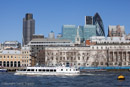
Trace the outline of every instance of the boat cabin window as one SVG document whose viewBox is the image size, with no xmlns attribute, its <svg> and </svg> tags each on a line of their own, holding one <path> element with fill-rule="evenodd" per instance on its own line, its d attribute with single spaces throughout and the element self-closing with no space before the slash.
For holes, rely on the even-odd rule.
<svg viewBox="0 0 130 87">
<path fill-rule="evenodd" d="M 30 71 L 30 69 L 27 69 L 27 71 Z"/>
<path fill-rule="evenodd" d="M 68 69 L 65 70 L 68 71 Z"/>
<path fill-rule="evenodd" d="M 63 71 L 63 69 L 60 70 Z"/>
<path fill-rule="evenodd" d="M 46 69 L 47 72 L 49 72 L 49 69 Z"/>
<path fill-rule="evenodd" d="M 78 69 L 75 70 L 78 71 Z"/>
<path fill-rule="evenodd" d="M 45 72 L 45 69 L 41 70 Z"/>
<path fill-rule="evenodd" d="M 40 68 L 39 71 L 42 71 Z"/>
<path fill-rule="evenodd" d="M 56 69 L 54 69 L 54 72 L 56 72 Z"/>
<path fill-rule="evenodd" d="M 50 69 L 50 72 L 53 72 L 53 69 Z"/>
<path fill-rule="evenodd" d="M 19 69 L 18 71 L 23 71 L 23 69 Z"/>
<path fill-rule="evenodd" d="M 71 69 L 70 70 L 71 72 Z"/>
<path fill-rule="evenodd" d="M 34 69 L 31 69 L 31 71 L 34 71 Z"/>
<path fill-rule="evenodd" d="M 26 69 L 21 70 L 24 71 L 26 71 Z"/>
</svg>

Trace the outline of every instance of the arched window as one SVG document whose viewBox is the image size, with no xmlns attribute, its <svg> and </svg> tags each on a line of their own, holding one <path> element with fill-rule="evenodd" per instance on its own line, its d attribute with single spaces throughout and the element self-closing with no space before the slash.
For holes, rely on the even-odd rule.
<svg viewBox="0 0 130 87">
<path fill-rule="evenodd" d="M 13 67 L 13 61 L 11 61 L 11 67 Z"/>
<path fill-rule="evenodd" d="M 17 62 L 15 60 L 14 65 L 14 67 L 17 67 Z"/>
<path fill-rule="evenodd" d="M 5 60 L 3 66 L 6 67 L 6 62 Z"/>
<path fill-rule="evenodd" d="M 9 61 L 7 61 L 7 67 L 9 67 Z"/>
<path fill-rule="evenodd" d="M 0 61 L 0 66 L 2 66 L 2 61 Z"/>
<path fill-rule="evenodd" d="M 20 65 L 20 61 L 18 61 L 18 67 L 22 66 Z"/>
</svg>

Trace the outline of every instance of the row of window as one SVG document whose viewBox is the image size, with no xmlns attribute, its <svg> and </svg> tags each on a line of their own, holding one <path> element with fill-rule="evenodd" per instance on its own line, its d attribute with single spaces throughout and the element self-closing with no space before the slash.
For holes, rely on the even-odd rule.
<svg viewBox="0 0 130 87">
<path fill-rule="evenodd" d="M 33 71 L 46 72 L 56 72 L 56 69 L 24 69 L 21 71 Z M 60 69 L 60 71 L 66 71 L 64 70 L 69 71 L 73 71 L 71 70 L 75 71 L 79 71 L 76 69 L 64 69 L 66 70 Z"/>
<path fill-rule="evenodd" d="M 11 62 L 7 61 L 2 61 L 4 62 L 0 61 L 0 66 L 7 67 L 20 67 L 20 63 L 21 65 L 20 61 L 16 62 L 18 61 L 9 61 Z"/>
<path fill-rule="evenodd" d="M 110 63 L 104 62 L 92 62 L 92 66 L 105 65 L 112 65 L 110 66 L 115 65 L 119 66 L 126 65 L 130 65 L 130 62 L 108 62 Z M 83 63 L 72 64 L 72 63 L 69 65 L 73 66 L 74 65 L 78 65 L 78 66 L 82 65 L 86 65 L 86 63 L 82 64 Z M 57 64 L 51 64 L 52 66 Z M 65 63 L 62 64 L 65 65 Z M 88 63 L 87 65 L 89 65 Z"/>
<path fill-rule="evenodd" d="M 111 47 L 92 47 L 92 49 L 101 49 L 114 48 L 119 48 L 117 49 L 121 48 L 125 49 L 123 48 L 129 48 L 129 46 L 125 47 L 121 46 L 123 47 L 119 46 L 121 47 L 117 46 L 119 47 L 115 46 L 113 47 L 109 46 Z"/>
<path fill-rule="evenodd" d="M 114 58 L 112 56 L 111 58 L 110 56 L 109 61 L 113 62 L 111 61 L 130 61 L 130 57 L 129 56 L 128 60 L 125 58 L 123 58 L 119 56 Z"/>
<path fill-rule="evenodd" d="M 58 59 L 62 60 L 66 60 L 64 59 L 69 60 L 76 60 L 76 58 L 71 57 L 67 57 L 67 59 L 64 57 L 59 57 L 61 58 L 56 58 L 57 61 Z M 53 57 L 47 59 L 49 60 L 52 59 L 50 60 L 55 60 Z M 78 60 L 81 60 L 81 57 L 78 57 Z M 83 60 L 86 58 L 82 57 L 82 61 Z M 90 59 L 89 58 L 88 56 L 86 60 Z"/>
<path fill-rule="evenodd" d="M 24 51 L 26 52 L 22 52 L 22 54 L 28 54 L 28 51 Z"/>
<path fill-rule="evenodd" d="M 17 56 L 13 57 L 15 56 L 2 56 L 4 57 L 0 56 L 0 58 L 20 58 L 19 56 L 15 57 Z M 23 56 L 25 57 L 21 57 L 24 58 L 30 58 L 27 56 Z"/>
<path fill-rule="evenodd" d="M 29 65 L 27 64 L 22 64 L 22 67 L 27 67 Z"/>
<path fill-rule="evenodd" d="M 38 44 L 49 43 L 71 43 L 69 42 L 31 42 L 31 44 Z M 36 46 L 38 45 L 33 45 Z"/>
<path fill-rule="evenodd" d="M 22 62 L 28 62 L 28 60 L 22 60 Z"/>
<path fill-rule="evenodd" d="M 76 55 L 76 53 L 77 52 L 67 52 L 66 55 Z M 55 55 L 53 53 L 49 52 L 48 51 L 47 55 Z M 82 53 L 83 56 L 88 55 L 90 54 L 88 53 Z M 65 55 L 65 52 L 60 52 L 60 55 Z M 77 55 L 80 56 L 82 54 L 78 53 Z M 55 54 L 58 55 L 58 53 Z"/>
<path fill-rule="evenodd" d="M 2 56 L 4 57 L 0 56 L 0 58 L 20 58 L 19 56 L 15 57 L 17 56 L 13 57 L 15 56 Z"/>
<path fill-rule="evenodd" d="M 24 69 L 20 71 L 33 71 L 46 72 L 56 72 L 56 69 Z"/>
<path fill-rule="evenodd" d="M 59 48 L 52 48 L 54 47 L 50 48 L 52 47 L 45 49 L 47 50 L 57 50 L 55 49 L 60 50 L 77 50 L 81 49 L 84 50 L 88 50 L 87 47 L 75 47 L 77 48 L 73 47 L 65 47 L 61 48 L 57 47 Z"/>
<path fill-rule="evenodd" d="M 27 56 L 23 56 L 25 57 L 21 57 L 24 58 L 30 58 Z"/>
<path fill-rule="evenodd" d="M 113 63 L 109 63 L 109 65 L 118 65 L 119 66 L 126 65 L 130 65 L 130 63 L 129 61 L 128 64 L 127 63 L 127 62 L 117 62 L 119 63 L 115 62 Z"/>
</svg>

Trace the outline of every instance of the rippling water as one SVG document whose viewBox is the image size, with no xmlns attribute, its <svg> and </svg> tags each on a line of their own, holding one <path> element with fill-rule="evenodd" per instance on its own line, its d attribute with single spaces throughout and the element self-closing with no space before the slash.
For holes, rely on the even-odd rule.
<svg viewBox="0 0 130 87">
<path fill-rule="evenodd" d="M 130 72 L 97 72 L 95 73 L 85 73 L 81 75 L 77 76 L 17 76 L 13 74 L 15 73 L 0 73 L 0 87 L 130 87 Z M 126 80 L 122 81 L 118 81 L 117 78 L 120 73 L 122 73 L 126 78 Z"/>
</svg>

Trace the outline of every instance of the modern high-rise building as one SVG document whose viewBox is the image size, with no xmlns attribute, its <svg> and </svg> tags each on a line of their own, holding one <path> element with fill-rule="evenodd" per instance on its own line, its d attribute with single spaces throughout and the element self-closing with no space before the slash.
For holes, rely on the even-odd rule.
<svg viewBox="0 0 130 87">
<path fill-rule="evenodd" d="M 97 36 L 105 36 L 104 27 L 103 22 L 99 14 L 97 12 L 93 17 L 91 16 L 85 16 L 85 25 L 91 25 L 89 24 L 94 25 L 96 25 L 97 28 L 96 29 Z"/>
<path fill-rule="evenodd" d="M 97 12 L 95 15 L 96 16 L 91 17 L 93 16 L 85 16 L 85 25 L 83 26 L 78 26 L 78 27 L 75 25 L 63 25 L 62 30 L 62 37 L 59 39 L 65 39 L 70 40 L 74 42 L 76 42 L 75 39 L 75 38 L 77 34 L 77 28 L 79 32 L 79 35 L 81 43 L 89 39 L 90 37 L 95 36 L 105 36 L 104 26 L 101 18 Z"/>
<path fill-rule="evenodd" d="M 93 25 L 96 25 L 96 32 L 97 36 L 105 36 L 105 34 L 103 22 L 99 14 L 97 13 L 96 13 L 93 18 Z"/>
<path fill-rule="evenodd" d="M 90 38 L 90 37 L 95 36 L 97 36 L 96 31 L 96 26 L 94 25 L 87 25 L 83 26 L 83 31 L 84 41 L 91 39 Z"/>
<path fill-rule="evenodd" d="M 91 16 L 85 16 L 85 22 L 86 26 L 88 24 L 93 24 L 93 17 Z"/>
<path fill-rule="evenodd" d="M 31 42 L 32 39 L 33 34 L 35 34 L 35 20 L 33 18 L 33 14 L 29 13 L 27 13 L 25 17 L 24 19 L 23 17 L 23 46 L 28 44 L 30 40 Z"/>
<path fill-rule="evenodd" d="M 65 39 L 70 40 L 74 42 L 76 42 L 75 39 L 75 38 L 77 35 L 77 30 L 78 28 L 79 38 L 80 36 L 80 41 L 81 43 L 86 40 L 87 40 L 92 36 L 96 36 L 96 26 L 94 25 L 90 25 L 78 26 L 78 27 L 75 25 L 63 25 L 62 32 L 62 37 L 59 39 Z"/>
<path fill-rule="evenodd" d="M 77 33 L 77 26 L 73 25 L 63 25 L 62 30 L 62 35 L 61 39 L 65 39 L 70 40 L 74 42 L 75 42 L 75 38 Z"/>
</svg>

